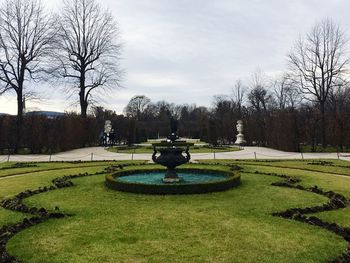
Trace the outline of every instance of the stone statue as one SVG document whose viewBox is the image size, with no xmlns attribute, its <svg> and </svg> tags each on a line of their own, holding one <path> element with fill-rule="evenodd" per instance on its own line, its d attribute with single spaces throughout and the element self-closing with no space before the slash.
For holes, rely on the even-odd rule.
<svg viewBox="0 0 350 263">
<path fill-rule="evenodd" d="M 236 127 L 238 134 L 237 133 L 237 138 L 235 142 L 235 144 L 240 145 L 244 145 L 246 142 L 244 138 L 243 131 L 243 122 L 242 120 L 238 120 L 237 123 Z"/>
<path fill-rule="evenodd" d="M 106 120 L 105 123 L 104 127 L 104 131 L 107 135 L 108 134 L 110 133 L 112 129 L 112 125 L 110 120 Z"/>
<path fill-rule="evenodd" d="M 105 123 L 104 127 L 103 140 L 103 145 L 106 146 L 110 145 L 111 144 L 110 135 L 112 131 L 112 125 L 110 120 L 106 120 Z"/>
<path fill-rule="evenodd" d="M 178 128 L 178 122 L 174 117 L 170 117 L 170 125 L 171 133 L 175 133 L 176 135 Z"/>
<path fill-rule="evenodd" d="M 177 135 L 178 126 L 178 122 L 175 118 L 171 116 L 170 119 L 170 129 L 171 131 L 169 136 L 167 137 L 168 139 L 169 140 L 173 142 L 179 138 Z"/>
</svg>

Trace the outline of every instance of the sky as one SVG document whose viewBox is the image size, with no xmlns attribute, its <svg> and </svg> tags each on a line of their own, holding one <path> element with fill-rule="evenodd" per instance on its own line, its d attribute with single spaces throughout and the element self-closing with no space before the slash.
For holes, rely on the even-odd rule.
<svg viewBox="0 0 350 263">
<path fill-rule="evenodd" d="M 145 95 L 154 102 L 162 100 L 179 104 L 194 103 L 199 106 L 210 106 L 214 95 L 230 94 L 236 81 L 240 79 L 247 84 L 253 72 L 259 69 L 263 71 L 269 76 L 275 76 L 287 70 L 287 56 L 297 39 L 307 33 L 316 22 L 329 17 L 340 25 L 350 38 L 350 20 L 348 13 L 350 6 L 349 0 L 194 0 L 99 0 L 100 5 L 114 15 L 120 29 L 123 46 L 122 51 L 121 66 L 125 72 L 122 83 L 123 88 L 113 90 L 109 95 L 101 94 L 100 105 L 120 113 L 134 95 Z M 67 99 L 61 86 L 54 83 L 36 83 L 35 88 L 42 96 L 41 101 L 29 101 L 26 106 L 30 109 L 61 111 L 80 110 L 74 103 L 74 98 Z M 16 99 L 13 94 L 0 95 L 0 112 L 16 114 Z M 61 7 L 57 0 L 42 0 L 48 9 L 58 12 Z"/>
</svg>

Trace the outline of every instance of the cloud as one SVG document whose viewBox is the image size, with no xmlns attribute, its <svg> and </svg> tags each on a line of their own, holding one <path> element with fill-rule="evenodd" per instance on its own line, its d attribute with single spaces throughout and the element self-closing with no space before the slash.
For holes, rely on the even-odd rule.
<svg viewBox="0 0 350 263">
<path fill-rule="evenodd" d="M 210 106 L 214 94 L 229 94 L 236 80 L 241 79 L 247 82 L 252 72 L 259 68 L 271 75 L 278 74 L 286 69 L 286 56 L 299 34 L 303 35 L 312 27 L 315 22 L 325 17 L 330 17 L 341 24 L 344 29 L 350 28 L 350 21 L 347 13 L 350 8 L 350 2 L 346 0 L 298 0 L 292 1 L 270 0 L 222 0 L 218 1 L 200 0 L 116 0 L 100 0 L 100 4 L 111 11 L 116 18 L 121 29 L 121 36 L 124 43 L 121 65 L 127 72 L 123 83 L 124 89 L 116 90 L 108 95 L 100 95 L 103 99 L 103 106 L 121 112 L 132 96 L 141 94 L 150 97 L 153 101 L 162 100 L 179 103 L 193 103 Z M 63 94 L 56 92 L 50 102 L 50 106 L 43 105 L 43 109 L 50 107 L 63 111 L 71 102 L 67 102 Z M 58 10 L 61 4 L 53 0 L 46 0 L 45 4 L 54 10 Z M 5 105 L 1 98 L 0 112 L 12 108 L 13 99 Z"/>
<path fill-rule="evenodd" d="M 9 95 L 5 96 L 0 96 L 0 113 L 3 113 L 16 114 L 17 110 L 16 97 L 12 95 Z"/>
</svg>

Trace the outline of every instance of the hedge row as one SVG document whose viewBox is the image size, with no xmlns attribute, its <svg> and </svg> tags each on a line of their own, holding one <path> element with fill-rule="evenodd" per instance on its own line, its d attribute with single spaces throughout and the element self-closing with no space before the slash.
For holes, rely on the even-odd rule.
<svg viewBox="0 0 350 263">
<path fill-rule="evenodd" d="M 91 117 L 85 118 L 81 118 L 75 115 L 68 115 L 55 118 L 49 118 L 45 116 L 24 116 L 22 126 L 18 129 L 16 122 L 16 116 L 0 116 L 0 154 L 5 154 L 12 153 L 17 149 L 17 153 L 32 153 L 36 154 L 45 153 L 52 153 L 70 150 L 72 149 L 90 146 L 96 146 L 99 142 L 99 136 L 103 129 L 103 122 L 99 121 L 95 118 Z"/>
</svg>

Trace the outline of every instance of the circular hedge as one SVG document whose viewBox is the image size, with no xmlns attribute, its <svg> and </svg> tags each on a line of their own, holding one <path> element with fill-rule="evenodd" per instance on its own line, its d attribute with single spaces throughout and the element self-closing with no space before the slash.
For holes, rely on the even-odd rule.
<svg viewBox="0 0 350 263">
<path fill-rule="evenodd" d="M 222 191 L 227 190 L 240 184 L 240 176 L 238 171 L 231 171 L 207 168 L 203 169 L 197 168 L 178 168 L 177 172 L 195 173 L 202 174 L 200 173 L 223 175 L 228 178 L 224 180 L 218 181 L 183 184 L 147 184 L 143 183 L 129 182 L 118 180 L 118 177 L 125 176 L 131 176 L 137 173 L 141 173 L 166 172 L 166 169 L 137 169 L 124 171 L 120 170 L 112 174 L 107 174 L 105 182 L 106 186 L 109 188 L 120 191 L 144 194 L 157 194 L 161 195 L 170 194 L 197 194 Z"/>
</svg>

